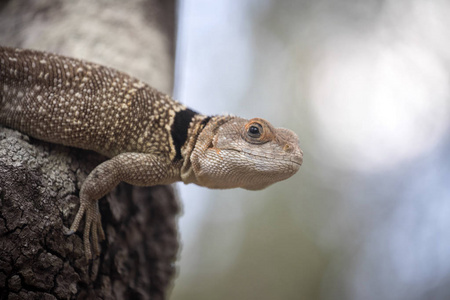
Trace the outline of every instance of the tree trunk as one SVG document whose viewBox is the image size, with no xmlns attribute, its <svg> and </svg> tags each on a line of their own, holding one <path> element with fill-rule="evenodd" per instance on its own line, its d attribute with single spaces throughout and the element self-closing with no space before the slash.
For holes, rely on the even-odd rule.
<svg viewBox="0 0 450 300">
<path fill-rule="evenodd" d="M 102 244 L 102 255 L 92 263 L 88 263 L 84 257 L 82 242 L 82 228 L 72 236 L 64 236 L 64 227 L 69 227 L 79 205 L 78 194 L 81 184 L 91 170 L 105 158 L 92 152 L 45 143 L 28 137 L 8 128 L 0 127 L 0 299 L 80 299 L 93 298 L 122 299 L 164 299 L 175 274 L 175 262 L 178 249 L 178 237 L 176 220 L 179 208 L 173 188 L 169 186 L 142 188 L 121 184 L 108 196 L 99 202 L 106 239 Z M 0 2 L 0 44 L 55 52 L 61 54 L 85 59 L 120 69 L 139 78 L 160 90 L 170 94 L 173 83 L 175 36 L 175 5 L 173 1 L 142 0 L 124 1 L 51 1 L 16 0 Z"/>
</svg>

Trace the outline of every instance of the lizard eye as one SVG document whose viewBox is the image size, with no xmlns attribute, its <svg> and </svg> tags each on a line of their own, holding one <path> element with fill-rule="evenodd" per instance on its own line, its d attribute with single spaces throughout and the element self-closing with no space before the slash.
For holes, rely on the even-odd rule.
<svg viewBox="0 0 450 300">
<path fill-rule="evenodd" d="M 264 137 L 266 134 L 264 127 L 261 123 L 255 121 L 251 121 L 245 126 L 244 137 L 247 141 L 247 142 L 254 143 L 258 144 L 268 142 L 266 141 L 265 141 Z"/>
<path fill-rule="evenodd" d="M 262 134 L 262 126 L 260 124 L 256 123 L 253 123 L 248 129 L 248 133 L 249 137 L 254 138 L 259 138 Z"/>
<path fill-rule="evenodd" d="M 274 132 L 269 123 L 262 119 L 258 118 L 254 118 L 249 121 L 245 126 L 242 132 L 242 137 L 248 142 L 252 144 L 263 144 L 270 141 L 275 138 L 273 131 Z"/>
</svg>

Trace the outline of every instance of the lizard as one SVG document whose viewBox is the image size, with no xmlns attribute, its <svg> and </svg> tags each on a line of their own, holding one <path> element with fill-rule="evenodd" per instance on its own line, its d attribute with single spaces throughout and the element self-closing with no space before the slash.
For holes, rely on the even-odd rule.
<svg viewBox="0 0 450 300">
<path fill-rule="evenodd" d="M 269 122 L 261 118 L 245 119 L 230 115 L 209 116 L 200 114 L 136 78 L 115 69 L 77 59 L 41 51 L 0 46 L 0 124 L 14 129 L 39 140 L 94 151 L 106 156 L 107 160 L 95 167 L 82 184 L 79 193 L 80 205 L 67 235 L 77 231 L 81 221 L 85 218 L 83 237 L 85 257 L 89 260 L 101 253 L 99 241 L 105 239 L 97 200 L 108 194 L 120 181 L 140 186 L 170 184 L 180 181 L 214 189 L 242 188 L 250 190 L 260 190 L 276 182 L 289 178 L 298 171 L 303 161 L 303 153 L 299 145 L 299 138 L 292 130 L 273 127 Z"/>
</svg>

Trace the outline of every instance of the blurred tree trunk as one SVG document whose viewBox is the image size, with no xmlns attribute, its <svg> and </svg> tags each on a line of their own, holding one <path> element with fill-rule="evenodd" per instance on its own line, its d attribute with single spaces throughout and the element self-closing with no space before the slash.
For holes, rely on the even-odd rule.
<svg viewBox="0 0 450 300">
<path fill-rule="evenodd" d="M 0 127 L 0 299 L 77 299 L 94 298 L 123 299 L 164 299 L 175 274 L 175 262 L 178 249 L 178 238 L 176 220 L 179 208 L 173 188 L 169 186 L 142 188 L 122 184 L 105 199 L 100 200 L 100 208 L 107 241 L 102 242 L 102 255 L 90 265 L 85 259 L 82 244 L 82 227 L 78 233 L 68 237 L 63 235 L 63 227 L 69 227 L 78 208 L 78 193 L 81 184 L 91 170 L 105 158 L 93 152 L 79 150 L 37 141 L 10 129 Z M 160 90 L 170 94 L 173 83 L 175 41 L 175 1 L 140 0 L 124 1 L 49 1 L 17 0 L 0 2 L 0 45 L 45 50 L 92 61 L 117 68 L 139 78 Z"/>
</svg>

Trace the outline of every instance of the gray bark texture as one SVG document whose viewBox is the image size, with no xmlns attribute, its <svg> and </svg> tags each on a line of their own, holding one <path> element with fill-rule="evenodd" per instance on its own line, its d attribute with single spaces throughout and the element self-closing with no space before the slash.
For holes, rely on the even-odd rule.
<svg viewBox="0 0 450 300">
<path fill-rule="evenodd" d="M 83 255 L 82 228 L 72 236 L 64 236 L 64 227 L 69 227 L 79 206 L 78 193 L 82 183 L 92 169 L 105 159 L 96 153 L 42 142 L 0 125 L 0 299 L 165 299 L 176 272 L 175 265 L 178 249 L 177 217 L 180 209 L 173 186 L 160 186 L 145 188 L 121 184 L 109 195 L 99 202 L 103 225 L 107 238 L 102 244 L 101 256 L 89 264 Z M 139 78 L 160 90 L 170 94 L 172 89 L 175 45 L 175 1 L 142 0 L 58 1 L 9 0 L 0 2 L 0 45 L 37 49 L 89 60 L 119 69 Z"/>
</svg>

